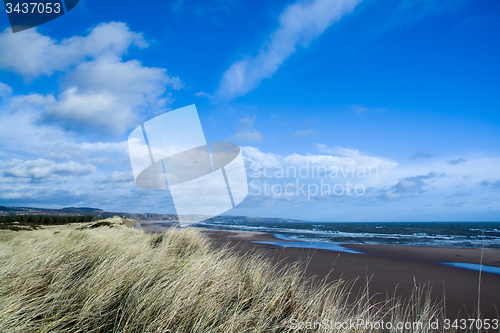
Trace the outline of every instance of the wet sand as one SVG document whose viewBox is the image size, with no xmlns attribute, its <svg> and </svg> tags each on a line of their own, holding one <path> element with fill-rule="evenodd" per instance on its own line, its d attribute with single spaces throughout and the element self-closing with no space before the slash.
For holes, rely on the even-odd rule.
<svg viewBox="0 0 500 333">
<path fill-rule="evenodd" d="M 461 268 L 444 265 L 445 262 L 455 262 L 480 264 L 481 249 L 383 245 L 363 245 L 343 244 L 345 248 L 361 252 L 362 254 L 350 253 L 328 250 L 286 247 L 267 244 L 253 243 L 257 241 L 284 241 L 276 238 L 272 234 L 246 231 L 224 231 L 196 228 L 209 236 L 215 247 L 230 246 L 239 256 L 259 252 L 279 268 L 298 262 L 304 266 L 306 277 L 313 277 L 319 281 L 324 278 L 328 281 L 334 281 L 341 278 L 356 281 L 352 290 L 354 296 L 363 292 L 368 280 L 370 298 L 374 296 L 374 301 L 383 300 L 390 294 L 407 298 L 415 286 L 431 286 L 432 299 L 445 303 L 446 317 L 453 320 L 459 318 L 469 318 L 477 311 L 479 272 Z M 500 318 L 500 274 L 482 272 L 481 279 L 480 311 L 483 318 Z M 500 267 L 500 249 L 483 249 L 483 265 Z M 144 222 L 134 227 L 149 232 L 162 232 L 168 230 L 152 223 Z"/>
<path fill-rule="evenodd" d="M 286 247 L 285 248 L 274 245 L 255 243 L 251 241 L 282 241 L 269 234 L 263 233 L 204 230 L 205 234 L 209 235 L 215 246 L 229 246 L 235 249 L 237 253 L 243 255 L 255 252 L 259 252 L 279 267 L 299 261 L 304 265 L 307 277 L 315 276 L 319 280 L 325 278 L 330 282 L 342 278 L 349 280 L 357 279 L 353 289 L 354 294 L 361 293 L 369 279 L 369 294 L 375 296 L 373 300 L 381 300 L 394 293 L 398 296 L 409 297 L 414 286 L 432 285 L 431 293 L 433 300 L 445 302 L 447 319 L 468 318 L 477 310 L 479 272 L 445 265 L 444 262 L 480 263 L 481 249 L 402 246 L 362 245 L 343 245 L 344 247 L 363 252 L 363 254 L 348 253 L 328 250 Z M 482 272 L 480 310 L 484 318 L 499 318 L 500 296 L 500 275 Z M 484 249 L 483 258 L 483 265 L 500 267 L 500 249 Z"/>
</svg>

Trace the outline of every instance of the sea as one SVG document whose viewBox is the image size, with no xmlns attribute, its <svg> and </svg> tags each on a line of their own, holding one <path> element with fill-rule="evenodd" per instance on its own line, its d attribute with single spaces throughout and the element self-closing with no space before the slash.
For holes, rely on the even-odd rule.
<svg viewBox="0 0 500 333">
<path fill-rule="evenodd" d="M 225 222 L 213 221 L 209 222 L 200 222 L 190 226 L 218 230 L 263 232 L 273 234 L 276 238 L 286 241 L 295 241 L 294 247 L 309 247 L 333 250 L 342 244 L 406 245 L 421 246 L 480 248 L 500 248 L 500 222 L 365 222 L 361 223 L 351 222 L 304 222 L 300 221 L 288 222 Z"/>
</svg>

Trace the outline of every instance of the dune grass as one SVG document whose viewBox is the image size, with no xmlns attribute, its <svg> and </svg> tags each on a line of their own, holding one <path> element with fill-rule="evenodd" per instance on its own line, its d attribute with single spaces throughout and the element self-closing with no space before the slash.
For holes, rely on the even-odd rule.
<svg viewBox="0 0 500 333">
<path fill-rule="evenodd" d="M 441 306 L 432 303 L 425 289 L 416 289 L 413 297 L 406 302 L 393 298 L 384 303 L 372 304 L 366 293 L 353 302 L 347 300 L 352 283 L 342 281 L 314 284 L 303 276 L 303 270 L 297 264 L 278 271 L 260 256 L 241 257 L 226 249 L 212 249 L 207 237 L 194 230 L 173 229 L 163 234 L 148 235 L 115 223 L 97 228 L 69 226 L 31 231 L 21 231 L 3 238 L 0 244 L 0 332 L 255 332 L 333 331 L 356 332 L 385 331 L 372 325 L 380 320 L 399 322 L 421 322 L 423 326 L 404 331 L 424 332 L 429 331 L 427 324 L 441 317 Z M 362 322 L 366 326 L 335 329 L 333 323 Z M 301 323 L 311 323 L 302 329 Z M 402 332 L 394 327 L 391 332 Z"/>
</svg>

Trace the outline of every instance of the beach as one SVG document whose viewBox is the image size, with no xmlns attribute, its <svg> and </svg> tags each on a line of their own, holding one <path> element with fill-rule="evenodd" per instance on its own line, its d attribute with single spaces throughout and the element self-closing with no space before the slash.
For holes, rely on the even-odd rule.
<svg viewBox="0 0 500 333">
<path fill-rule="evenodd" d="M 451 266 L 450 263 L 469 264 L 484 262 L 483 269 L 498 268 L 499 248 L 464 248 L 388 245 L 332 244 L 331 250 L 308 248 L 303 241 L 284 240 L 275 234 L 245 230 L 218 230 L 195 227 L 181 228 L 177 225 L 146 221 L 139 222 L 113 217 L 105 220 L 49 226 L 28 231 L 4 230 L 0 247 L 3 255 L 0 262 L 3 274 L 2 313 L 0 317 L 0 332 L 78 332 L 82 331 L 159 332 L 238 332 L 247 331 L 264 332 L 275 331 L 294 332 L 301 325 L 313 331 L 333 331 L 340 327 L 348 332 L 354 324 L 362 332 L 377 331 L 404 332 L 440 331 L 453 327 L 453 322 L 476 323 L 475 327 L 488 323 L 495 330 L 499 296 L 500 275 L 484 271 L 481 277 L 480 321 L 476 316 L 479 284 L 479 272 Z M 431 302 L 424 292 L 431 288 Z"/>
<path fill-rule="evenodd" d="M 384 245 L 342 245 L 347 249 L 362 252 L 362 254 L 318 249 L 283 247 L 255 242 L 264 242 L 283 241 L 267 233 L 240 231 L 239 232 L 207 230 L 202 231 L 209 236 L 216 247 L 229 246 L 241 255 L 258 252 L 279 267 L 299 262 L 304 266 L 307 277 L 315 277 L 318 281 L 324 278 L 331 282 L 341 278 L 348 280 L 357 279 L 352 290 L 353 295 L 361 294 L 368 280 L 369 295 L 376 301 L 383 300 L 395 293 L 396 296 L 409 297 L 414 286 L 431 286 L 432 299 L 445 303 L 446 317 L 453 320 L 459 318 L 469 318 L 477 310 L 479 273 L 480 272 L 442 264 L 452 262 L 479 264 L 481 259 L 481 249 L 473 248 L 462 248 Z M 497 310 L 500 305 L 500 274 L 481 272 L 480 312 L 483 318 L 495 319 L 499 317 Z M 500 267 L 500 249 L 483 249 L 483 265 Z"/>
<path fill-rule="evenodd" d="M 356 280 L 352 289 L 352 298 L 362 294 L 368 282 L 369 296 L 375 301 L 382 301 L 393 295 L 408 298 L 415 286 L 430 287 L 432 299 L 445 305 L 446 317 L 452 320 L 473 317 L 477 310 L 479 283 L 479 271 L 450 266 L 444 263 L 458 263 L 481 264 L 481 248 L 387 245 L 341 244 L 342 251 L 294 247 L 294 242 L 276 238 L 272 233 L 230 230 L 226 231 L 196 227 L 210 237 L 214 247 L 230 246 L 239 256 L 258 252 L 279 268 L 299 262 L 305 269 L 306 276 L 315 278 L 318 282 L 324 279 L 331 282 L 342 278 L 346 280 Z M 499 318 L 500 296 L 500 275 L 483 271 L 481 277 L 480 310 L 482 317 L 491 319 Z M 483 253 L 482 264 L 486 266 L 500 268 L 500 249 L 484 248 Z M 144 222 L 137 226 L 146 232 L 160 232 L 166 229 L 154 223 Z M 273 244 L 279 242 L 280 246 Z M 360 252 L 351 253 L 345 251 Z"/>
</svg>

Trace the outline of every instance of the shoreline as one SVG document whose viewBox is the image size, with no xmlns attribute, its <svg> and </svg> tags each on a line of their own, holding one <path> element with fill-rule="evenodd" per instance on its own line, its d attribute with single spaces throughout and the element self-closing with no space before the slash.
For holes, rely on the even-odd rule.
<svg viewBox="0 0 500 333">
<path fill-rule="evenodd" d="M 353 297 L 362 293 L 368 282 L 370 296 L 375 301 L 384 301 L 388 295 L 408 298 L 415 286 L 431 286 L 431 296 L 433 300 L 445 304 L 446 317 L 450 319 L 469 318 L 477 309 L 479 272 L 472 270 L 444 264 L 452 262 L 480 264 L 481 248 L 462 248 L 396 245 L 341 244 L 342 247 L 362 253 L 351 253 L 342 251 L 318 249 L 302 247 L 292 247 L 294 242 L 280 239 L 271 234 L 262 232 L 205 229 L 195 228 L 210 238 L 215 248 L 229 247 L 238 255 L 244 256 L 254 253 L 258 253 L 270 261 L 279 269 L 299 262 L 304 268 L 305 276 L 320 281 L 324 279 L 329 282 L 341 279 L 354 281 L 351 291 Z M 484 318 L 495 319 L 500 318 L 500 274 L 481 272 L 481 313 Z M 500 267 L 500 249 L 485 248 L 483 254 L 483 265 L 496 267 Z M 135 228 L 148 232 L 162 232 L 169 229 L 147 223 L 143 223 Z M 268 243 L 283 242 L 292 245 L 284 247 Z"/>
<path fill-rule="evenodd" d="M 354 244 L 342 244 L 344 247 L 376 256 L 382 256 L 407 260 L 441 263 L 442 264 L 451 262 L 477 264 L 481 264 L 481 248 L 445 247 L 402 245 L 376 245 Z M 483 251 L 482 265 L 496 267 L 500 268 L 500 249 L 488 248 L 484 248 Z"/>
<path fill-rule="evenodd" d="M 477 308 L 479 272 L 467 269 L 445 265 L 446 262 L 456 262 L 479 263 L 481 249 L 471 248 L 454 248 L 388 245 L 364 245 L 342 244 L 342 246 L 363 253 L 350 253 L 331 250 L 291 247 L 283 247 L 259 242 L 283 241 L 270 234 L 250 232 L 246 235 L 239 232 L 211 230 L 202 232 L 210 237 L 216 248 L 227 246 L 233 248 L 236 254 L 243 255 L 254 253 L 259 253 L 272 262 L 278 269 L 299 262 L 304 266 L 306 277 L 315 277 L 316 282 L 325 278 L 329 283 L 339 279 L 356 280 L 352 289 L 353 296 L 361 293 L 369 280 L 369 291 L 374 301 L 384 301 L 389 294 L 406 298 L 410 296 L 414 286 L 431 286 L 431 298 L 436 301 L 444 301 L 446 308 L 446 316 L 451 319 L 469 318 Z M 499 318 L 500 296 L 500 274 L 482 272 L 481 281 L 481 313 L 483 317 L 492 319 Z M 500 267 L 500 249 L 484 249 L 483 258 L 483 265 Z"/>
<path fill-rule="evenodd" d="M 304 249 L 363 254 L 368 255 L 388 257 L 398 259 L 439 263 L 443 264 L 448 263 L 460 263 L 481 264 L 481 249 L 483 252 L 482 265 L 500 268 L 500 249 L 494 248 L 453 247 L 435 246 L 405 245 L 369 244 L 337 243 L 331 243 L 344 248 L 341 250 L 326 248 L 320 248 L 304 246 L 296 247 Z M 238 240 L 283 248 L 286 247 L 294 247 L 293 243 L 307 244 L 311 242 L 288 240 L 279 238 L 270 233 L 264 232 L 237 230 L 221 230 L 197 227 L 192 227 L 207 235 L 222 234 L 227 235 L 225 238 L 233 240 Z M 157 233 L 166 231 L 170 228 L 157 225 L 156 222 L 141 222 L 134 225 L 133 228 L 142 230 L 145 232 Z M 278 245 L 275 243 L 283 243 Z"/>
</svg>

